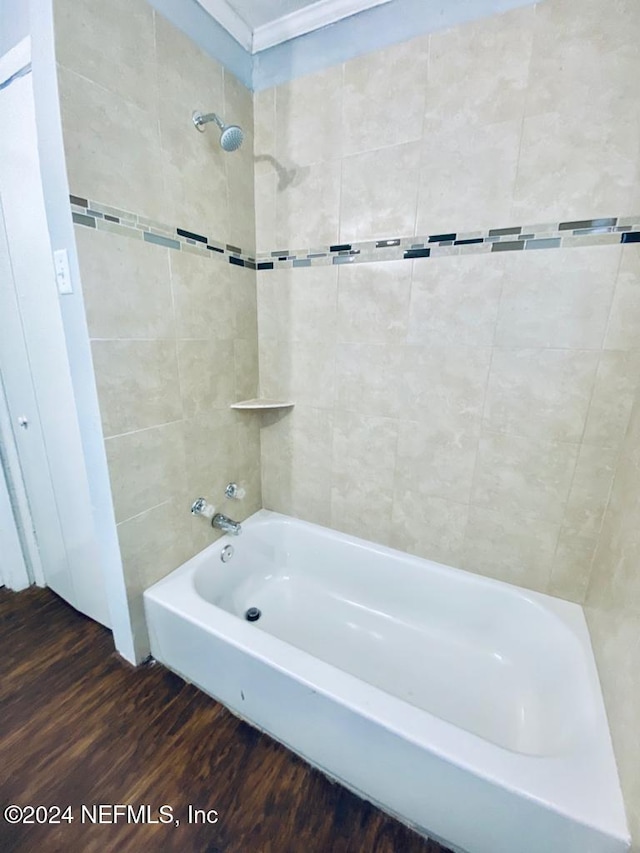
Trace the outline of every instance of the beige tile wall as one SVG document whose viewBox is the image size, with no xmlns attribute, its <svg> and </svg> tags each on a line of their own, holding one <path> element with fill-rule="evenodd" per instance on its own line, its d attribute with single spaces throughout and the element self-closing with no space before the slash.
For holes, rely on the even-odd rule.
<svg viewBox="0 0 640 853">
<path fill-rule="evenodd" d="M 586 610 L 606 703 L 632 833 L 637 845 L 634 850 L 640 849 L 640 742 L 638 738 L 638 722 L 640 714 L 640 395 L 638 395 L 619 459 L 610 502 L 605 517 L 588 593 Z M 636 249 L 634 253 L 640 273 L 640 250 Z M 634 287 L 640 292 L 640 274 Z"/>
<path fill-rule="evenodd" d="M 294 399 L 297 408 L 262 429 L 263 494 L 267 505 L 418 553 L 582 602 L 616 463 L 638 381 L 640 317 L 632 247 L 601 246 L 569 250 L 477 255 L 259 273 L 258 291 L 261 391 Z M 640 12 L 636 0 L 618 0 L 614 16 L 606 0 L 586 0 L 578 18 L 570 0 L 548 0 L 409 41 L 254 95 L 255 119 L 257 250 L 312 247 L 330 243 L 637 213 L 640 196 L 640 105 L 632 82 L 640 70 Z M 310 470 L 319 472 L 314 489 Z"/>
<path fill-rule="evenodd" d="M 141 598 L 142 590 L 219 536 L 201 519 L 192 519 L 188 508 L 195 497 L 205 496 L 234 518 L 242 520 L 261 506 L 258 424 L 249 416 L 230 411 L 229 403 L 256 395 L 258 376 L 255 273 L 187 251 L 175 251 L 117 234 L 76 226 L 76 236 L 118 531 L 139 656 L 149 652 Z M 55 0 L 55 17 L 64 138 L 71 192 L 251 249 L 255 241 L 252 151 L 252 96 L 236 79 L 154 11 L 145 0 L 111 0 L 79 4 L 66 0 Z M 221 151 L 215 129 L 200 135 L 190 122 L 193 109 L 216 110 L 248 131 L 245 146 L 231 156 Z M 241 503 L 224 500 L 224 486 L 232 479 L 245 485 L 248 497 Z"/>
<path fill-rule="evenodd" d="M 146 641 L 141 598 L 142 591 L 219 536 L 201 519 L 191 519 L 189 508 L 194 498 L 204 496 L 232 517 L 242 520 L 261 506 L 259 429 L 252 417 L 229 410 L 229 403 L 257 393 L 258 370 L 255 324 L 255 284 L 252 272 L 185 252 L 178 252 L 76 225 L 76 234 L 116 517 L 138 648 L 143 649 Z M 224 488 L 231 479 L 244 484 L 248 496 L 240 503 L 224 499 Z M 253 326 L 246 321 L 249 314 L 254 316 Z"/>
<path fill-rule="evenodd" d="M 640 103 L 635 92 L 639 61 L 640 10 L 636 0 L 617 0 L 614 13 L 606 0 L 584 0 L 577 16 L 573 0 L 543 0 L 543 2 L 418 38 L 256 94 L 256 188 L 258 249 L 297 248 L 325 243 L 526 224 L 637 213 L 640 202 Z M 293 176 L 288 186 L 279 185 L 275 167 L 269 156 Z"/>
<path fill-rule="evenodd" d="M 258 290 L 261 384 L 264 395 L 295 400 L 296 409 L 262 426 L 263 495 L 266 506 L 431 558 L 582 602 L 618 455 L 640 377 L 640 352 L 628 345 L 627 334 L 615 334 L 613 304 L 629 296 L 628 268 L 636 249 L 598 246 L 572 250 L 388 262 L 260 273 Z"/>
<path fill-rule="evenodd" d="M 252 95 L 237 79 L 155 11 L 145 0 L 103 0 L 79 4 L 69 0 L 55 0 L 56 47 L 69 180 L 71 192 L 170 224 L 174 224 L 250 250 L 255 242 L 253 169 L 253 116 Z M 196 131 L 190 118 L 195 109 L 218 112 L 230 123 L 239 123 L 248 134 L 244 146 L 230 158 L 220 147 L 216 128 L 211 126 L 202 134 Z"/>
</svg>

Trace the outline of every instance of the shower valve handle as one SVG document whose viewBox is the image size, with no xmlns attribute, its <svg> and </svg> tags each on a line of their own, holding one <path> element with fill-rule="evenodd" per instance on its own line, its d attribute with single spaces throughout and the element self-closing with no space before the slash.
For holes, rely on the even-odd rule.
<svg viewBox="0 0 640 853">
<path fill-rule="evenodd" d="M 225 496 L 230 499 L 240 500 L 244 498 L 246 494 L 246 489 L 239 487 L 235 482 L 230 482 L 227 486 L 225 490 Z"/>
<path fill-rule="evenodd" d="M 215 511 L 215 507 L 208 503 L 205 498 L 201 497 L 194 501 L 191 507 L 191 514 L 198 516 L 202 516 L 206 518 L 213 518 Z"/>
</svg>

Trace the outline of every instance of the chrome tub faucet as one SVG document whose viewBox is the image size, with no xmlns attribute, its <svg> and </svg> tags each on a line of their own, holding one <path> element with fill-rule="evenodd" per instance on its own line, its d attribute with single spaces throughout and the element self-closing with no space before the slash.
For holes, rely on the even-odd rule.
<svg viewBox="0 0 640 853">
<path fill-rule="evenodd" d="M 213 517 L 211 524 L 215 528 L 227 533 L 238 536 L 242 531 L 241 524 L 233 520 L 221 513 L 216 513 Z"/>
</svg>

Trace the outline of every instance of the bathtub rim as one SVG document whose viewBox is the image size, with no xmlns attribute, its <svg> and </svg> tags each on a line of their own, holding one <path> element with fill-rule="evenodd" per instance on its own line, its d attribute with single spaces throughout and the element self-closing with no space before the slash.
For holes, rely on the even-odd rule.
<svg viewBox="0 0 640 853">
<path fill-rule="evenodd" d="M 527 599 L 558 618 L 580 644 L 594 700 L 594 736 L 581 743 L 579 756 L 574 750 L 552 755 L 533 755 L 516 752 L 482 738 L 375 686 L 273 635 L 204 599 L 195 588 L 194 575 L 198 567 L 236 538 L 224 535 L 144 591 L 144 599 L 152 601 L 184 619 L 200 630 L 211 633 L 248 655 L 292 678 L 313 692 L 320 693 L 422 749 L 491 784 L 500 787 L 627 844 L 630 838 L 609 728 L 586 619 L 580 605 L 491 578 L 426 559 L 270 510 L 260 509 L 243 522 L 243 527 L 253 527 L 275 521 L 308 527 L 348 542 L 368 547 L 389 556 L 427 564 L 441 571 L 458 574 L 484 587 L 506 589 Z M 585 782 L 599 774 L 605 779 L 604 794 L 601 787 L 584 788 Z M 571 774 L 571 786 L 560 782 L 568 770 Z"/>
</svg>

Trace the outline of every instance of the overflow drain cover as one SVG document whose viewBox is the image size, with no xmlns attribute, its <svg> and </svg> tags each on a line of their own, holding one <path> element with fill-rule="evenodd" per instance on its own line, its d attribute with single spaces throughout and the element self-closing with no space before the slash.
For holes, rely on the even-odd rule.
<svg viewBox="0 0 640 853">
<path fill-rule="evenodd" d="M 261 615 L 261 611 L 256 607 L 250 607 L 245 614 L 245 618 L 247 621 L 254 622 L 258 620 Z"/>
</svg>

